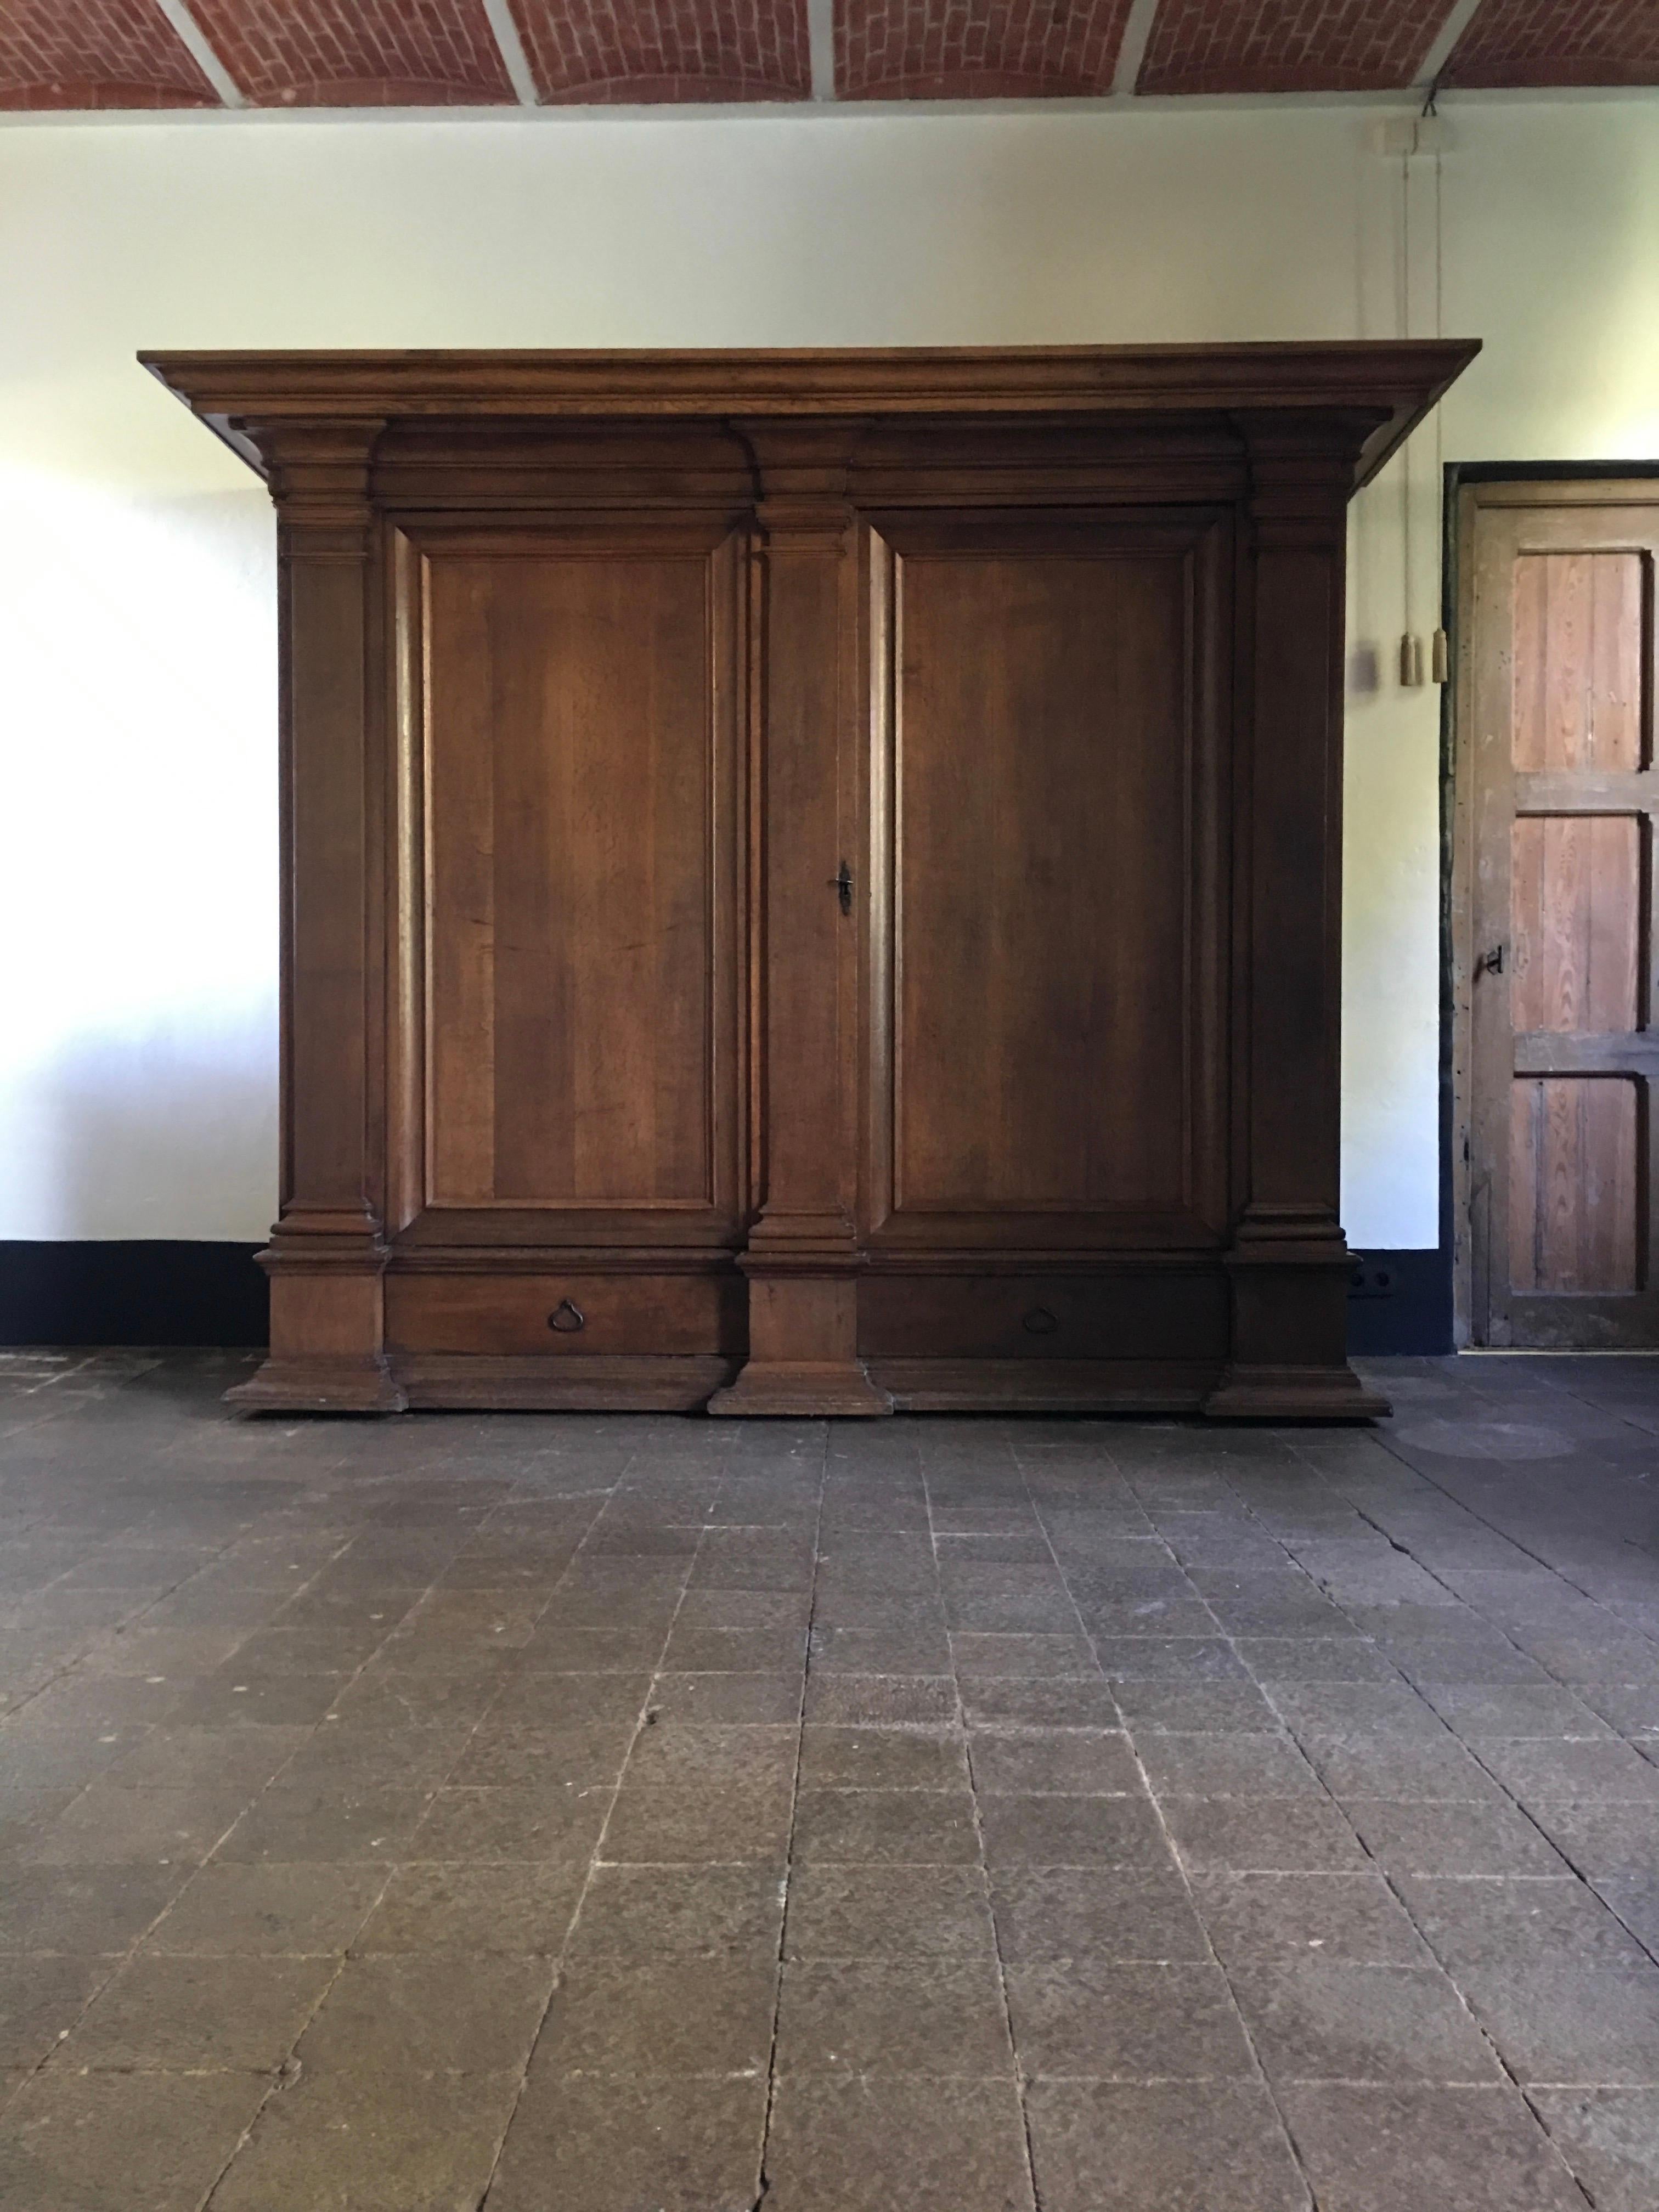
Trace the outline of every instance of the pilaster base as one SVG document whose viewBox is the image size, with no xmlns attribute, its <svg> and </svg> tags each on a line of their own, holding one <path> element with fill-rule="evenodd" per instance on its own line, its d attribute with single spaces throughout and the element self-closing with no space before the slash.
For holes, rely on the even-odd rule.
<svg viewBox="0 0 1659 2212">
<path fill-rule="evenodd" d="M 1367 1387 L 1349 1366 L 1266 1365 L 1239 1363 L 1228 1367 L 1200 1410 L 1209 1418 L 1273 1422 L 1291 1421 L 1343 1422 L 1368 1421 L 1389 1415 L 1392 1407 L 1384 1397 Z"/>
<path fill-rule="evenodd" d="M 750 1279 L 750 1358 L 732 1384 L 712 1396 L 707 1411 L 716 1417 L 879 1417 L 893 1413 L 892 1397 L 871 1382 L 857 1353 L 857 1285 L 854 1275 L 843 1265 L 838 1272 L 816 1274 L 802 1272 L 798 1260 L 784 1273 L 769 1275 L 752 1257 L 743 1263 Z"/>
<path fill-rule="evenodd" d="M 715 1417 L 777 1417 L 816 1418 L 878 1417 L 893 1413 L 893 1398 L 873 1384 L 857 1362 L 757 1362 L 751 1358 L 732 1385 L 714 1394 L 707 1411 Z"/>
<path fill-rule="evenodd" d="M 336 1356 L 317 1354 L 269 1358 L 251 1378 L 226 1392 L 226 1401 L 246 1412 L 380 1414 L 405 1412 L 409 1401 L 392 1376 L 384 1358 L 377 1355 Z"/>
</svg>

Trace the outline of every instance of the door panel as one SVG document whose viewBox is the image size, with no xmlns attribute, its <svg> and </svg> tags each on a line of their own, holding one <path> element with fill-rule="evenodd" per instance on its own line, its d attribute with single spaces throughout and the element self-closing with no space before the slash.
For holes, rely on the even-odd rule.
<svg viewBox="0 0 1659 2212">
<path fill-rule="evenodd" d="M 1659 1297 L 1651 1273 L 1655 1078 L 1659 1075 L 1650 885 L 1656 777 L 1650 763 L 1655 660 L 1651 603 L 1659 515 L 1650 486 L 1591 484 L 1480 486 L 1466 495 L 1464 541 L 1473 574 L 1468 692 L 1474 729 L 1468 790 L 1471 1039 L 1468 1185 L 1472 1333 L 1478 1343 L 1586 1346 L 1659 1344 Z"/>
<path fill-rule="evenodd" d="M 894 1243 L 1109 1245 L 1146 1236 L 1209 1243 L 1222 1229 L 1218 829 L 1215 790 L 1221 750 L 1216 674 L 1224 534 L 1212 524 L 1062 514 L 883 518 L 873 548 L 878 850 L 878 1083 L 872 1184 L 878 1237 Z"/>
<path fill-rule="evenodd" d="M 1521 816 L 1513 827 L 1511 896 L 1513 979 L 1510 1014 L 1516 1030 L 1629 1031 L 1638 1026 L 1641 919 L 1641 825 L 1634 816 Z"/>
<path fill-rule="evenodd" d="M 1638 1289 L 1636 1220 L 1638 1144 L 1638 1085 L 1630 1078 L 1521 1078 L 1513 1085 L 1510 1166 L 1510 1267 L 1513 1289 L 1520 1292 L 1631 1293 Z"/>
<path fill-rule="evenodd" d="M 705 527 L 642 526 L 592 534 L 432 532 L 421 544 L 425 1018 L 423 1213 L 446 1237 L 498 1236 L 514 1217 L 554 1241 L 637 1232 L 670 1237 L 736 1219 L 735 705 L 736 548 Z"/>
</svg>

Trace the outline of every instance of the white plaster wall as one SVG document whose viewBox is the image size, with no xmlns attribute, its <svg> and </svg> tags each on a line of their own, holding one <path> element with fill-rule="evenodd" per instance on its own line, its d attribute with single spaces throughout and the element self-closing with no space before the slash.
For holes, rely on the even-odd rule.
<svg viewBox="0 0 1659 2212">
<path fill-rule="evenodd" d="M 276 926 L 273 534 L 263 490 L 131 358 L 140 346 L 780 344 L 1113 341 L 1395 335 L 1400 326 L 1401 169 L 1370 151 L 1375 108 L 1303 106 L 1078 112 L 748 114 L 712 118 L 33 122 L 0 131 L 0 1237 L 260 1237 L 274 1209 Z M 1488 342 L 1444 413 L 1445 458 L 1615 458 L 1659 454 L 1659 100 L 1448 104 L 1454 143 L 1443 160 L 1444 330 Z M 1381 683 L 1351 701 L 1346 996 L 1345 1223 L 1358 1244 L 1436 1242 L 1437 695 L 1398 689 L 1403 473 L 1398 463 L 1358 507 L 1352 613 L 1358 668 L 1374 645 Z M 1413 461 L 1417 628 L 1436 619 L 1434 455 L 1426 433 Z M 1411 176 L 1412 331 L 1433 328 L 1432 171 Z"/>
</svg>

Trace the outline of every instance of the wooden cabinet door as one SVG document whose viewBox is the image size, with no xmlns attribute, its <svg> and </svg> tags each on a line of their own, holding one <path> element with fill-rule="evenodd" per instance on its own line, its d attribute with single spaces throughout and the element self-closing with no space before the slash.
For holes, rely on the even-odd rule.
<svg viewBox="0 0 1659 2212">
<path fill-rule="evenodd" d="M 1652 757 L 1654 662 L 1653 598 L 1659 514 L 1650 486 L 1480 486 L 1474 516 L 1471 960 L 1472 1073 L 1468 1169 L 1474 1339 L 1496 1346 L 1583 1347 L 1659 1345 L 1659 1297 L 1653 1278 L 1656 1012 L 1659 1012 L 1652 919 L 1653 823 L 1659 797 Z"/>
<path fill-rule="evenodd" d="M 1213 513 L 1060 511 L 877 516 L 870 540 L 873 878 L 870 1110 L 865 1182 L 872 1243 L 908 1249 L 1215 1248 L 1227 1231 L 1223 945 L 1231 526 Z"/>
<path fill-rule="evenodd" d="M 408 1240 L 599 1245 L 732 1242 L 739 1219 L 738 931 L 741 538 L 726 520 L 645 519 L 562 526 L 411 525 L 399 547 L 404 714 L 402 983 L 394 1018 L 403 1087 L 393 1104 L 393 1218 Z"/>
</svg>

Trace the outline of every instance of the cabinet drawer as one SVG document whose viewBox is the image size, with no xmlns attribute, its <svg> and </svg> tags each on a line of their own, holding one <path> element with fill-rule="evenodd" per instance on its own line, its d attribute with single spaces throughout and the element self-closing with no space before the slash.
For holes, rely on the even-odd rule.
<svg viewBox="0 0 1659 2212">
<path fill-rule="evenodd" d="M 387 1343 L 393 1351 L 515 1356 L 722 1353 L 740 1358 L 746 1348 L 746 1285 L 740 1276 L 549 1273 L 532 1275 L 391 1275 L 386 1285 Z"/>
<path fill-rule="evenodd" d="M 977 1358 L 1198 1359 L 1222 1358 L 1228 1348 L 1228 1285 L 1218 1269 L 1115 1273 L 1109 1276 L 870 1276 L 860 1282 L 859 1351 L 872 1358 Z"/>
</svg>

